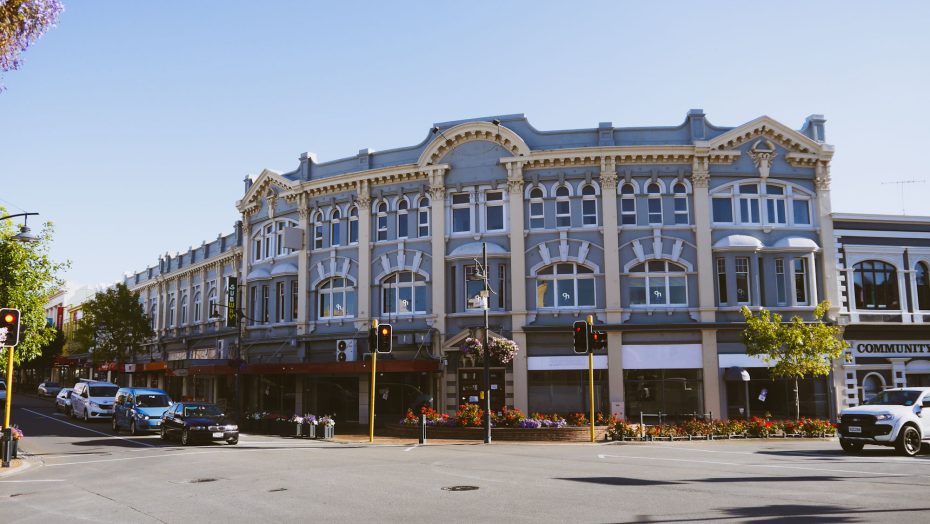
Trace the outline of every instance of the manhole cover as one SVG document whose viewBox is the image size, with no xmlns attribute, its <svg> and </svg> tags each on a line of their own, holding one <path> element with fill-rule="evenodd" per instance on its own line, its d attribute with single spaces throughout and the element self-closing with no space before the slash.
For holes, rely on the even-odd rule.
<svg viewBox="0 0 930 524">
<path fill-rule="evenodd" d="M 199 479 L 194 479 L 189 482 L 192 483 L 204 483 L 213 482 L 217 480 L 218 479 L 212 478 L 201 478 Z"/>
<path fill-rule="evenodd" d="M 460 485 L 462 486 L 456 486 L 442 487 L 441 490 L 452 491 L 465 491 L 478 490 L 480 487 L 474 486 Z"/>
</svg>

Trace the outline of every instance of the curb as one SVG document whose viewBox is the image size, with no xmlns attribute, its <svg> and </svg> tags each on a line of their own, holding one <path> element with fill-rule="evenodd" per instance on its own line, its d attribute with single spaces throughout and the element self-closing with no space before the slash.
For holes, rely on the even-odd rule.
<svg viewBox="0 0 930 524">
<path fill-rule="evenodd" d="M 19 461 L 19 466 L 13 467 L 8 471 L 0 472 L 0 479 L 8 477 L 19 474 L 32 467 L 32 463 L 24 458 L 14 459 L 14 462 Z"/>
</svg>

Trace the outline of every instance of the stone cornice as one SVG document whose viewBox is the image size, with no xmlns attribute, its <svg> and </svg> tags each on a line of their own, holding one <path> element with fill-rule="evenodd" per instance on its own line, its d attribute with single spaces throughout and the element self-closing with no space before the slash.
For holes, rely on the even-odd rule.
<svg viewBox="0 0 930 524">
<path fill-rule="evenodd" d="M 216 257 L 192 265 L 173 272 L 159 274 L 152 279 L 134 286 L 129 286 L 130 291 L 144 290 L 148 288 L 163 284 L 167 284 L 169 281 L 192 276 L 196 273 L 214 266 L 218 266 L 226 263 L 232 260 L 234 267 L 241 261 L 241 254 L 242 250 L 241 246 L 236 246 Z"/>
</svg>

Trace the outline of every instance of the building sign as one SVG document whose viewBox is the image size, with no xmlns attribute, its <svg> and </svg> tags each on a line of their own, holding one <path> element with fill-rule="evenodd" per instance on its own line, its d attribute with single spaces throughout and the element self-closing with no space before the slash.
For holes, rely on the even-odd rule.
<svg viewBox="0 0 930 524">
<path fill-rule="evenodd" d="M 62 305 L 57 306 L 56 320 L 55 325 L 57 329 L 62 329 L 63 324 L 64 308 Z"/>
<path fill-rule="evenodd" d="M 237 277 L 227 277 L 227 297 L 226 320 L 226 327 L 236 327 L 237 323 L 237 300 L 238 292 Z"/>
<path fill-rule="evenodd" d="M 930 356 L 930 341 L 851 341 L 850 345 L 854 355 L 858 357 L 907 357 L 921 355 Z"/>
</svg>

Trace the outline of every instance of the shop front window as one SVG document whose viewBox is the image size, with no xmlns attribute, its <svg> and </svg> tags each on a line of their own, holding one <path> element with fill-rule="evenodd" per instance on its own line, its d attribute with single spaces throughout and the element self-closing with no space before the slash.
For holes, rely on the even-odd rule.
<svg viewBox="0 0 930 524">
<path fill-rule="evenodd" d="M 589 375 L 587 370 L 561 370 L 559 371 L 529 371 L 528 376 L 528 396 L 529 412 L 550 413 L 558 413 L 563 416 L 568 413 L 577 412 L 590 413 Z M 594 376 L 595 409 L 601 413 L 609 413 L 609 402 L 607 376 L 607 369 L 595 369 Z"/>
<path fill-rule="evenodd" d="M 656 415 L 662 413 L 664 421 L 684 420 L 702 416 L 704 411 L 703 404 L 703 388 L 702 369 L 677 369 L 657 370 L 624 370 L 624 384 L 626 404 L 626 417 L 632 420 L 639 420 L 640 414 L 644 414 L 644 420 L 653 424 L 658 422 Z"/>
</svg>

